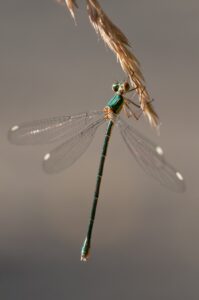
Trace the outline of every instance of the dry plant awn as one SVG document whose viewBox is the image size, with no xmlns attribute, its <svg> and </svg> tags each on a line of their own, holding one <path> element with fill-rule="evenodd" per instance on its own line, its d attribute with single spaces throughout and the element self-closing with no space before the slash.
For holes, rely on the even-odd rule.
<svg viewBox="0 0 199 300">
<path fill-rule="evenodd" d="M 115 93 L 113 97 L 109 100 L 106 107 L 101 111 L 88 112 L 72 116 L 69 115 L 36 121 L 28 122 L 13 126 L 9 131 L 8 136 L 11 143 L 19 145 L 34 145 L 62 141 L 62 143 L 53 150 L 44 156 L 43 165 L 44 170 L 48 173 L 53 173 L 58 172 L 70 166 L 86 151 L 92 140 L 98 127 L 104 123 L 108 123 L 101 155 L 94 196 L 89 225 L 87 235 L 82 248 L 81 255 L 81 260 L 86 261 L 90 252 L 92 232 L 94 223 L 104 165 L 108 146 L 112 130 L 116 124 L 119 128 L 120 132 L 123 139 L 132 154 L 145 172 L 156 179 L 168 188 L 175 191 L 180 192 L 184 191 L 185 187 L 182 175 L 167 162 L 164 157 L 162 148 L 152 143 L 126 122 L 120 115 L 122 108 L 128 117 L 134 116 L 137 120 L 140 116 L 140 112 L 136 113 L 134 108 L 138 109 L 142 112 L 141 107 L 126 97 L 127 92 L 132 91 L 128 82 L 114 83 L 112 87 Z"/>
<path fill-rule="evenodd" d="M 150 96 L 146 88 L 145 83 L 144 77 L 140 69 L 140 65 L 138 60 L 130 50 L 131 46 L 127 38 L 121 30 L 110 20 L 101 7 L 97 0 L 86 0 L 87 4 L 87 8 L 89 19 L 96 32 L 98 33 L 111 50 L 115 53 L 117 58 L 120 63 L 123 70 L 128 76 L 131 83 L 136 89 L 139 97 L 140 106 L 145 115 L 148 117 L 149 121 L 152 126 L 157 127 L 159 123 L 157 114 L 152 106 Z M 65 0 L 67 6 L 73 18 L 75 18 L 74 9 L 78 7 L 75 0 Z M 59 2 L 64 2 L 64 0 L 59 0 Z"/>
</svg>

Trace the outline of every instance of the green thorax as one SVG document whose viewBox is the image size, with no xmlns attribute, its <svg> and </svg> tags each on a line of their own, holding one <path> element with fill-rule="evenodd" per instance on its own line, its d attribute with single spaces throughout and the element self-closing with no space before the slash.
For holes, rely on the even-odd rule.
<svg viewBox="0 0 199 300">
<path fill-rule="evenodd" d="M 108 101 L 107 106 L 110 107 L 112 111 L 116 114 L 118 114 L 121 110 L 124 103 L 124 99 L 122 95 L 116 93 L 112 98 Z"/>
</svg>

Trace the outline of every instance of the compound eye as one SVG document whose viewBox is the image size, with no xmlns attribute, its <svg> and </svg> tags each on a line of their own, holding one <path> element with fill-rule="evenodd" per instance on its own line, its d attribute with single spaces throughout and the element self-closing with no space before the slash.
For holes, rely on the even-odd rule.
<svg viewBox="0 0 199 300">
<path fill-rule="evenodd" d="M 124 82 L 123 84 L 124 90 L 124 92 L 128 92 L 130 88 L 130 84 L 128 82 Z"/>
<path fill-rule="evenodd" d="M 116 92 L 119 90 L 119 85 L 120 84 L 116 83 L 112 85 L 112 89 L 115 93 Z"/>
</svg>

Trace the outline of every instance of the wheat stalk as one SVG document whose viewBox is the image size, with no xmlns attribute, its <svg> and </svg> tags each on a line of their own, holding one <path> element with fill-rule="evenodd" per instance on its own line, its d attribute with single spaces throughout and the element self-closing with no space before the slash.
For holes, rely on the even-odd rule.
<svg viewBox="0 0 199 300">
<path fill-rule="evenodd" d="M 129 42 L 127 38 L 119 28 L 110 20 L 101 7 L 97 0 L 87 0 L 87 8 L 89 19 L 97 34 L 99 34 L 104 41 L 108 46 L 116 55 L 117 58 L 120 63 L 123 70 L 128 76 L 133 87 L 135 87 L 138 95 L 141 108 L 146 116 L 148 117 L 149 121 L 152 126 L 157 127 L 159 123 L 158 116 L 153 107 L 151 103 L 151 99 L 149 94 L 145 86 L 145 80 L 143 75 L 141 71 L 139 62 L 130 49 L 131 47 Z M 77 5 L 75 0 L 65 0 L 65 2 L 73 18 L 75 18 L 74 9 Z M 63 2 L 64 0 L 58 0 Z"/>
</svg>

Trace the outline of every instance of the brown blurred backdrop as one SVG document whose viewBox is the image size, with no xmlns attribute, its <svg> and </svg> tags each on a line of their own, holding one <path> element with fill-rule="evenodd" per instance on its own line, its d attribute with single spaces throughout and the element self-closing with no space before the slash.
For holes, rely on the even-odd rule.
<svg viewBox="0 0 199 300">
<path fill-rule="evenodd" d="M 172 193 L 145 175 L 130 155 L 116 130 L 114 130 L 104 174 L 94 233 L 92 254 L 88 264 L 79 263 L 80 249 L 86 232 L 105 127 L 100 129 L 88 151 L 71 168 L 57 175 L 48 176 L 42 172 L 41 160 L 45 152 L 50 150 L 53 146 L 29 147 L 19 147 L 8 144 L 6 130 L 13 124 L 41 118 L 102 108 L 112 95 L 111 86 L 114 80 L 121 80 L 125 77 L 114 56 L 96 36 L 88 21 L 84 1 L 77 1 L 80 7 L 77 13 L 77 27 L 66 9 L 50 0 L 0 1 L 0 121 L 1 152 L 0 186 L 0 298 L 4 300 L 85 299 L 188 300 L 197 300 L 199 296 L 199 226 L 198 159 L 199 155 L 198 122 L 199 101 L 198 97 L 199 43 L 199 1 L 176 0 L 160 1 L 152 0 L 100 1 L 107 14 L 124 32 L 132 43 L 134 52 L 140 61 L 147 84 L 162 122 L 160 138 L 149 126 L 145 119 L 134 126 L 163 147 L 169 161 L 181 171 L 186 179 L 187 191 L 183 194 Z"/>
</svg>

